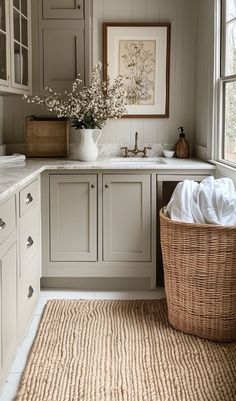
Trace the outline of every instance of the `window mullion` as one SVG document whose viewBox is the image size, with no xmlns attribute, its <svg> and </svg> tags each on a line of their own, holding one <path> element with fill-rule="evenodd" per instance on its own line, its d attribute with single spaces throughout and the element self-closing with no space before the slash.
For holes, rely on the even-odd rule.
<svg viewBox="0 0 236 401">
<path fill-rule="evenodd" d="M 227 25 L 229 25 L 235 22 L 236 21 L 236 17 L 233 17 L 233 18 L 227 21 L 225 18 L 226 24 Z"/>
<path fill-rule="evenodd" d="M 236 97 L 235 48 L 235 39 L 233 36 L 228 37 L 228 29 L 231 36 L 236 34 L 233 30 L 235 27 L 236 18 L 233 18 L 229 21 L 227 21 L 227 7 L 230 0 L 218 0 L 215 18 L 217 23 L 215 33 L 218 38 L 218 45 L 216 41 L 215 54 L 215 69 L 216 87 L 214 101 L 214 127 L 216 127 L 216 134 L 214 137 L 214 143 L 213 143 L 217 160 L 225 164 L 230 163 L 235 166 L 236 162 Z M 227 43 L 227 37 L 230 42 L 231 43 Z"/>
<path fill-rule="evenodd" d="M 236 74 L 233 75 L 225 76 L 220 77 L 219 80 L 223 82 L 232 82 L 236 81 Z"/>
<path fill-rule="evenodd" d="M 227 81 L 223 80 L 225 81 L 222 80 L 220 85 L 219 92 L 220 99 L 219 100 L 219 106 L 221 111 L 219 114 L 218 125 L 219 129 L 218 144 L 218 158 L 222 159 L 224 156 L 224 148 L 225 136 L 224 138 L 225 132 L 225 106 L 226 102 L 225 95 L 225 86 Z"/>
<path fill-rule="evenodd" d="M 221 66 L 221 70 L 220 74 L 222 78 L 223 77 L 226 75 L 226 24 L 226 0 L 222 0 L 221 3 L 221 60 L 220 62 Z"/>
</svg>

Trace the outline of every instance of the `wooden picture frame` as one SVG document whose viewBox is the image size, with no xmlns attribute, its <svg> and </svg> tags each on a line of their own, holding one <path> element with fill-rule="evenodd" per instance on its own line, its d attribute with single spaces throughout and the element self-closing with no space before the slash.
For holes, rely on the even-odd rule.
<svg viewBox="0 0 236 401">
<path fill-rule="evenodd" d="M 126 89 L 127 114 L 123 117 L 130 118 L 169 118 L 169 97 L 170 75 L 170 49 L 171 27 L 171 23 L 121 23 L 105 22 L 103 25 L 103 54 L 104 76 L 105 80 L 109 76 L 111 82 L 117 75 L 123 75 Z"/>
</svg>

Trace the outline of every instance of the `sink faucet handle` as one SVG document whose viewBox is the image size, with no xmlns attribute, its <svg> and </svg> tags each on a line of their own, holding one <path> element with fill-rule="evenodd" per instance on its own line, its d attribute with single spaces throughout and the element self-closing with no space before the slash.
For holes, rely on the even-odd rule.
<svg viewBox="0 0 236 401">
<path fill-rule="evenodd" d="M 123 157 L 130 157 L 128 155 L 129 149 L 128 151 L 128 147 L 121 147 L 120 150 L 124 150 L 125 152 L 125 153 Z"/>
<path fill-rule="evenodd" d="M 146 147 L 144 147 L 143 153 L 143 157 L 148 157 L 147 154 L 147 150 L 151 150 L 152 148 L 148 146 Z"/>
</svg>

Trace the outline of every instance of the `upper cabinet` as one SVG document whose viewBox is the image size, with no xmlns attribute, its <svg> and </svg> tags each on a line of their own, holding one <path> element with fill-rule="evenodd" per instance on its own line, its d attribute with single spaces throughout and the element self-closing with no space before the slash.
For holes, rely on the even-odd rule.
<svg viewBox="0 0 236 401">
<path fill-rule="evenodd" d="M 46 19 L 83 19 L 83 0 L 43 0 L 43 18 Z"/>
<path fill-rule="evenodd" d="M 84 21 L 78 20 L 80 21 L 57 20 L 47 20 L 43 21 L 42 30 L 42 50 L 43 74 L 42 78 L 43 88 L 49 87 L 57 91 L 71 90 L 73 81 L 74 81 L 79 73 L 81 74 L 81 78 L 84 79 Z"/>
<path fill-rule="evenodd" d="M 10 46 L 10 34 L 9 17 L 9 13 L 8 0 L 0 0 L 0 86 L 5 88 L 9 86 L 10 72 L 10 54 L 8 50 Z"/>
<path fill-rule="evenodd" d="M 0 92 L 23 93 L 31 91 L 32 87 L 31 36 L 31 13 L 30 0 L 0 0 Z"/>
<path fill-rule="evenodd" d="M 89 19 L 90 11 L 90 2 L 82 0 L 41 0 L 41 12 L 39 16 L 39 52 L 40 66 L 39 70 L 40 82 L 40 91 L 43 95 L 47 86 L 57 92 L 70 91 L 73 83 L 79 74 L 84 83 L 86 80 L 86 71 L 89 71 L 90 34 L 89 35 L 90 25 Z"/>
<path fill-rule="evenodd" d="M 11 0 L 10 18 L 12 38 L 11 43 L 11 52 L 12 68 L 11 72 L 12 78 L 12 84 L 13 88 L 30 90 L 32 85 L 31 80 L 31 23 L 30 16 L 31 18 L 30 0 Z"/>
</svg>

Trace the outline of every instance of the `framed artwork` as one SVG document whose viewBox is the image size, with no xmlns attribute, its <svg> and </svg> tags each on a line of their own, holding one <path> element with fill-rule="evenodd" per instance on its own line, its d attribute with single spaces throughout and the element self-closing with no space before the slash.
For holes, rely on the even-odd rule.
<svg viewBox="0 0 236 401">
<path fill-rule="evenodd" d="M 170 39 L 171 27 L 170 23 L 103 23 L 104 53 L 104 79 L 108 76 L 112 80 L 118 75 L 122 75 L 126 90 L 126 102 L 127 114 L 123 117 L 160 118 L 165 118 L 169 117 L 169 91 L 170 69 Z"/>
</svg>

